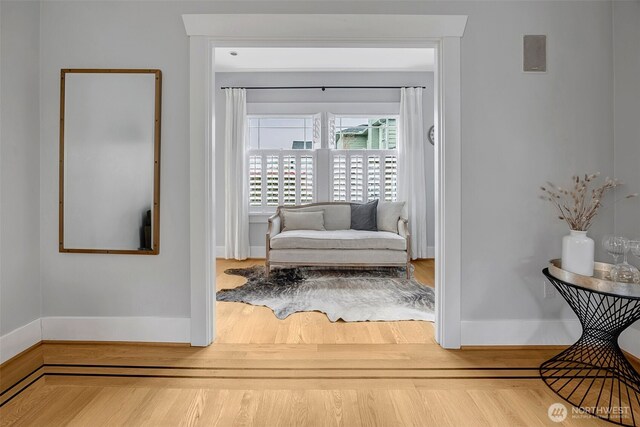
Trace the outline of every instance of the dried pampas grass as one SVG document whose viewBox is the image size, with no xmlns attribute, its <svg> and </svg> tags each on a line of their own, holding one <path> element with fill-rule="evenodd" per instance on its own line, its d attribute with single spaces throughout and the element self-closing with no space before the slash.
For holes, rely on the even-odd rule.
<svg viewBox="0 0 640 427">
<path fill-rule="evenodd" d="M 619 180 L 607 178 L 597 187 L 590 189 L 600 175 L 596 173 L 590 175 L 586 175 L 582 178 L 579 176 L 572 176 L 572 189 L 565 189 L 547 181 L 547 185 L 540 188 L 543 193 L 540 198 L 551 203 L 557 210 L 559 214 L 558 218 L 565 221 L 569 226 L 571 230 L 580 231 L 587 231 L 591 225 L 599 210 L 602 205 L 602 200 L 606 193 L 622 185 Z M 638 196 L 638 193 L 626 195 L 623 199 L 632 198 Z"/>
</svg>

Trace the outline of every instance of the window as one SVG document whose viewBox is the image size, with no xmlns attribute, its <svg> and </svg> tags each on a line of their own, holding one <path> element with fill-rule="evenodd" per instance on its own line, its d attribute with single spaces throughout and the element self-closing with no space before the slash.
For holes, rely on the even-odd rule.
<svg viewBox="0 0 640 427">
<path fill-rule="evenodd" d="M 320 123 L 315 124 L 314 121 L 319 121 L 319 117 L 309 116 L 294 116 L 284 117 L 280 116 L 276 117 L 272 116 L 249 116 L 248 121 L 249 125 L 248 130 L 249 146 L 251 150 L 280 149 L 288 150 L 295 149 L 308 149 L 319 148 L 320 138 L 314 138 L 315 133 L 319 135 L 319 127 Z"/>
<path fill-rule="evenodd" d="M 331 151 L 332 185 L 332 201 L 364 202 L 377 199 L 388 201 L 397 201 L 397 147 L 398 143 L 397 126 L 397 118 L 392 116 L 382 117 L 357 117 L 335 116 L 329 126 L 332 131 L 330 137 L 330 145 L 335 148 Z"/>
<path fill-rule="evenodd" d="M 326 119 L 323 126 L 321 114 L 300 116 L 249 116 L 247 137 L 249 145 L 248 155 L 250 214 L 272 213 L 278 205 L 288 206 L 310 203 L 320 200 L 363 202 L 376 199 L 395 201 L 397 197 L 397 116 L 336 116 L 325 114 Z M 327 131 L 325 142 L 321 143 L 321 131 L 324 127 Z M 320 170 L 317 161 L 319 155 L 323 166 Z M 322 184 L 322 191 L 318 194 L 318 183 Z"/>
<path fill-rule="evenodd" d="M 397 118 L 393 117 L 352 117 L 334 116 L 335 126 L 334 140 L 332 146 L 338 149 L 397 149 Z"/>
<path fill-rule="evenodd" d="M 266 213 L 273 212 L 277 206 L 310 203 L 315 200 L 314 176 L 316 155 L 314 149 L 320 145 L 320 116 L 262 117 L 248 116 L 249 168 L 249 196 L 251 213 Z"/>
</svg>

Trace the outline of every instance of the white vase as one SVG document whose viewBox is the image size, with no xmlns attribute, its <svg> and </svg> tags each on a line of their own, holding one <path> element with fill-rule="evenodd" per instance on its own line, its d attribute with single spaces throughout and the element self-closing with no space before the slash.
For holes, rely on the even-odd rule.
<svg viewBox="0 0 640 427">
<path fill-rule="evenodd" d="M 563 237 L 562 242 L 562 269 L 567 271 L 586 276 L 593 276 L 594 268 L 594 241 L 586 235 L 587 231 L 579 231 L 571 230 L 569 235 Z"/>
</svg>

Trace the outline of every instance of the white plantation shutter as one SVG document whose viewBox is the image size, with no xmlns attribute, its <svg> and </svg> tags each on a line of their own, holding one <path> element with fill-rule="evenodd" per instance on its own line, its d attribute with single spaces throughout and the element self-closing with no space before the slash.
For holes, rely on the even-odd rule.
<svg viewBox="0 0 640 427">
<path fill-rule="evenodd" d="M 367 201 L 371 201 L 380 198 L 380 188 L 381 184 L 380 169 L 380 156 L 373 156 L 369 155 L 367 163 Z"/>
<path fill-rule="evenodd" d="M 350 158 L 350 201 L 355 202 L 362 202 L 364 198 L 364 163 L 362 155 L 351 155 Z"/>
<path fill-rule="evenodd" d="M 329 149 L 336 149 L 336 116 L 331 113 L 327 113 L 328 146 Z"/>
<path fill-rule="evenodd" d="M 332 176 L 331 185 L 331 190 L 332 201 L 339 201 L 362 202 L 380 199 L 387 201 L 397 201 L 397 150 L 357 150 L 333 150 L 330 163 Z"/>
<path fill-rule="evenodd" d="M 291 206 L 292 205 L 296 205 L 296 157 L 291 155 L 283 156 L 283 205 Z"/>
<path fill-rule="evenodd" d="M 315 149 L 321 148 L 322 126 L 322 113 L 318 113 L 313 116 L 313 135 L 312 137 L 314 150 Z"/>
<path fill-rule="evenodd" d="M 347 201 L 347 177 L 346 160 L 347 156 L 339 154 L 333 156 L 332 167 L 332 175 L 333 179 L 332 188 L 333 188 L 332 195 L 332 201 Z"/>
<path fill-rule="evenodd" d="M 397 201 L 397 156 L 395 155 L 384 156 L 384 201 Z"/>
<path fill-rule="evenodd" d="M 282 205 L 288 206 L 311 203 L 315 200 L 315 171 L 316 157 L 315 152 L 306 150 L 251 150 L 249 154 L 250 186 L 250 201 L 253 213 L 266 213 L 273 212 L 273 208 Z"/>
<path fill-rule="evenodd" d="M 250 206 L 261 206 L 263 198 L 262 181 L 262 156 L 253 155 L 249 157 L 249 186 L 250 202 Z"/>
<path fill-rule="evenodd" d="M 280 181 L 279 166 L 279 156 L 275 155 L 267 155 L 266 158 L 266 206 L 279 206 L 279 185 Z"/>
<path fill-rule="evenodd" d="M 313 191 L 314 185 L 314 158 L 310 155 L 300 156 L 299 176 L 300 182 L 299 186 L 300 190 L 300 203 L 303 204 L 312 203 L 314 200 L 314 195 Z"/>
</svg>

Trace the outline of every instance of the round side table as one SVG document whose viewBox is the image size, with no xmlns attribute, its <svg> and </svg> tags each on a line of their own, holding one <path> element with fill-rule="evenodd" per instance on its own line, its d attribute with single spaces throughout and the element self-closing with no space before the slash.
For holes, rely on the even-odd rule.
<svg viewBox="0 0 640 427">
<path fill-rule="evenodd" d="M 619 284 L 615 287 L 603 287 L 571 284 L 552 276 L 547 268 L 542 272 L 568 303 L 579 318 L 583 330 L 581 336 L 577 342 L 556 356 L 542 364 L 539 369 L 542 379 L 556 394 L 582 411 L 616 424 L 628 426 L 640 426 L 640 376 L 624 355 L 619 346 L 618 339 L 622 332 L 640 318 L 640 285 L 628 284 Z"/>
</svg>

